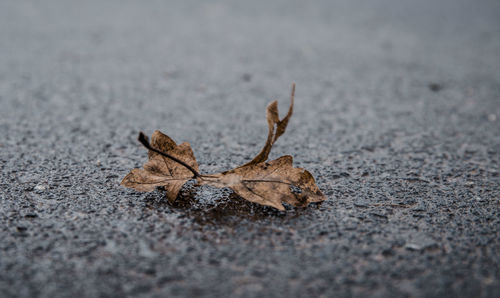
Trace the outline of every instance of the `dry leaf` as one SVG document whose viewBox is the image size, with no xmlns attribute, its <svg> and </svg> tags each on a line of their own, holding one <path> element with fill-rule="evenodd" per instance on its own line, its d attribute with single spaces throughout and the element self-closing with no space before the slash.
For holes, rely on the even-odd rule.
<svg viewBox="0 0 500 298">
<path fill-rule="evenodd" d="M 175 200 L 181 188 L 188 180 L 192 179 L 194 174 L 193 170 L 197 173 L 199 171 L 197 163 L 189 143 L 183 143 L 178 145 L 169 137 L 159 131 L 156 131 L 152 134 L 149 155 L 148 153 L 149 160 L 144 164 L 143 169 L 134 169 L 122 180 L 121 185 L 141 191 L 146 192 L 152 191 L 157 187 L 165 187 L 167 198 L 172 202 Z M 142 144 L 149 143 L 145 135 L 141 133 L 139 138 Z M 193 169 L 191 171 L 186 165 L 187 165 Z"/>
<path fill-rule="evenodd" d="M 291 103 L 287 115 L 280 121 L 276 100 L 267 106 L 268 138 L 261 152 L 251 161 L 242 166 L 225 172 L 212 175 L 205 175 L 199 174 L 198 166 L 189 144 L 185 143 L 178 145 L 170 138 L 158 131 L 153 132 L 151 143 L 149 143 L 145 135 L 140 133 L 139 140 L 149 151 L 149 160 L 143 165 L 144 169 L 133 169 L 123 180 L 121 185 L 141 191 L 151 191 L 158 187 L 164 187 L 169 201 L 174 202 L 182 186 L 190 179 L 196 178 L 198 185 L 208 185 L 216 187 L 226 187 L 230 188 L 241 197 L 252 202 L 273 207 L 284 211 L 283 202 L 296 206 L 306 206 L 312 202 L 319 202 L 326 199 L 316 184 L 312 175 L 305 169 L 292 167 L 292 156 L 284 156 L 266 163 L 273 145 L 276 141 L 285 131 L 293 111 L 295 84 L 292 85 Z"/>
<path fill-rule="evenodd" d="M 226 172 L 214 175 L 203 175 L 196 180 L 201 185 L 209 185 L 217 187 L 229 187 L 239 195 L 249 201 L 263 205 L 271 206 L 280 210 L 284 210 L 282 201 L 294 206 L 305 206 L 312 202 L 319 202 L 325 200 L 325 198 L 315 183 L 313 176 L 307 170 L 292 167 L 292 156 L 283 156 L 275 160 L 252 164 L 234 169 Z"/>
<path fill-rule="evenodd" d="M 276 141 L 285 131 L 288 124 L 290 118 L 293 112 L 294 100 L 295 88 L 295 84 L 292 85 L 291 101 L 288 113 L 282 120 L 279 119 L 278 102 L 274 101 L 267 106 L 266 114 L 268 125 L 268 137 L 265 145 L 261 151 L 253 160 L 242 166 L 243 167 L 252 164 L 254 164 L 266 161 L 271 150 L 273 145 Z"/>
</svg>

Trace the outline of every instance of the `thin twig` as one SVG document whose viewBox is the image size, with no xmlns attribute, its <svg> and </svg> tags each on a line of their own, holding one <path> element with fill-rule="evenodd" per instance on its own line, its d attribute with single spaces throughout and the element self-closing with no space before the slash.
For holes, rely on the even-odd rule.
<svg viewBox="0 0 500 298">
<path fill-rule="evenodd" d="M 193 178 L 198 178 L 201 176 L 198 171 L 197 171 L 192 167 L 186 163 L 175 157 L 166 153 L 162 152 L 159 150 L 151 146 L 147 138 L 143 132 L 140 132 L 138 137 L 138 141 L 145 147 L 150 150 L 161 155 L 174 161 L 180 164 L 189 170 L 194 174 Z"/>
</svg>

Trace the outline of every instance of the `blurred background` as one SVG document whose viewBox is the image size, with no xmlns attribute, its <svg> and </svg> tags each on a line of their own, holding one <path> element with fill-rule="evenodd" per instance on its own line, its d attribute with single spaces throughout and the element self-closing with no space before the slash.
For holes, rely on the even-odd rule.
<svg viewBox="0 0 500 298">
<path fill-rule="evenodd" d="M 167 82 L 181 77 L 193 85 L 215 85 L 232 86 L 242 80 L 266 81 L 270 78 L 287 86 L 293 80 L 319 83 L 351 75 L 361 80 L 363 76 L 375 71 L 396 74 L 410 69 L 416 72 L 429 68 L 453 77 L 494 72 L 500 65 L 491 59 L 499 50 L 499 2 L 494 0 L 467 1 L 463 0 L 413 1 L 406 0 L 346 1 L 231 1 L 50 1 L 33 1 L 0 1 L 0 32 L 2 39 L 1 67 L 13 74 L 37 76 L 52 70 L 72 76 L 84 76 L 98 80 L 112 80 L 120 77 L 145 81 L 160 77 Z"/>
<path fill-rule="evenodd" d="M 349 101 L 358 110 L 388 98 L 396 99 L 393 106 L 398 110 L 398 102 L 410 100 L 417 105 L 422 97 L 416 87 L 458 84 L 463 81 L 488 81 L 496 85 L 500 75 L 499 1 L 485 0 L 396 1 L 388 0 L 364 1 L 145 1 L 0 1 L 0 35 L 1 39 L 0 72 L 4 105 L 21 105 L 26 113 L 39 113 L 38 104 L 53 104 L 70 122 L 90 111 L 100 110 L 106 119 L 101 125 L 117 129 L 116 119 L 126 119 L 131 128 L 144 127 L 142 120 L 146 111 L 155 114 L 146 126 L 179 129 L 186 125 L 175 126 L 186 109 L 192 111 L 189 117 L 195 120 L 209 117 L 206 122 L 235 121 L 244 117 L 255 120 L 253 111 L 258 112 L 269 101 L 287 96 L 292 80 L 297 83 L 298 110 L 316 114 L 305 106 L 315 102 L 325 113 L 345 108 L 346 104 L 334 107 L 335 102 Z M 227 118 L 207 115 L 204 111 L 218 109 L 235 101 L 251 113 L 239 115 L 238 109 L 224 112 Z M 35 91 L 20 87 L 33 84 Z M 92 89 L 83 96 L 77 90 Z M 132 109 L 122 110 L 120 105 L 126 105 Z M 142 113 L 135 113 L 134 109 L 143 109 Z M 362 98 L 367 91 L 370 98 Z M 424 126 L 427 119 L 419 119 Z M 171 119 L 167 124 L 162 118 Z"/>
<path fill-rule="evenodd" d="M 167 1 L 49 1 L 0 1 L 1 72 L 4 90 L 9 79 L 32 80 L 49 80 L 62 88 L 83 84 L 95 84 L 94 89 L 106 93 L 98 100 L 118 100 L 131 96 L 135 105 L 150 104 L 165 108 L 172 101 L 186 101 L 196 110 L 201 99 L 245 96 L 248 92 L 266 102 L 287 94 L 290 83 L 296 80 L 298 95 L 308 99 L 347 96 L 336 93 L 335 88 L 315 88 L 321 85 L 348 85 L 371 90 L 374 98 L 384 96 L 380 86 L 390 83 L 392 92 L 413 84 L 441 83 L 452 80 L 489 78 L 498 81 L 500 62 L 497 58 L 500 47 L 499 2 L 494 0 L 468 1 L 464 0 L 416 1 L 403 0 L 349 1 Z M 64 101 L 92 106 L 94 102 L 72 97 L 71 92 L 66 92 Z M 22 90 L 15 90 L 20 97 Z"/>
</svg>

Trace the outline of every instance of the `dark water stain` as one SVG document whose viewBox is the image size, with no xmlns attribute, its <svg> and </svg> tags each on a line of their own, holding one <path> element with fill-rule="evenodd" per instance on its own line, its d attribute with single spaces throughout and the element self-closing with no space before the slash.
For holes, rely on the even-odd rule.
<svg viewBox="0 0 500 298">
<path fill-rule="evenodd" d="M 250 202 L 240 197 L 229 189 L 218 189 L 206 186 L 198 187 L 193 187 L 193 183 L 187 183 L 180 192 L 175 202 L 171 203 L 167 200 L 163 191 L 161 190 L 149 193 L 146 197 L 145 202 L 147 208 L 153 209 L 159 212 L 177 212 L 199 224 L 206 225 L 206 224 L 236 226 L 245 221 L 249 222 L 289 219 L 300 216 L 305 213 L 316 204 L 312 204 L 307 208 L 298 208 L 285 204 L 286 211 L 280 211 L 268 206 L 264 206 Z"/>
</svg>

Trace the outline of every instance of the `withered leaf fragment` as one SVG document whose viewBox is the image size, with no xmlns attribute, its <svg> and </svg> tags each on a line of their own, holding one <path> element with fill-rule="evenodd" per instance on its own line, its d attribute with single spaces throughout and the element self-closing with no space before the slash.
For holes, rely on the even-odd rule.
<svg viewBox="0 0 500 298">
<path fill-rule="evenodd" d="M 139 138 L 142 144 L 147 144 L 150 148 L 148 155 L 149 160 L 143 165 L 143 169 L 134 169 L 122 180 L 121 185 L 141 191 L 146 192 L 152 191 L 157 187 L 164 187 L 167 197 L 170 202 L 174 202 L 183 185 L 198 173 L 198 166 L 192 150 L 189 143 L 184 143 L 177 145 L 171 138 L 157 130 L 152 135 L 150 145 L 145 134 L 140 133 Z M 171 155 L 169 157 L 164 155 Z"/>
<path fill-rule="evenodd" d="M 149 151 L 149 160 L 144 164 L 143 169 L 134 169 L 122 180 L 121 185 L 141 191 L 151 191 L 158 187 L 163 187 L 170 202 L 174 202 L 182 186 L 189 180 L 195 178 L 198 185 L 208 185 L 221 188 L 226 187 L 231 188 L 236 194 L 249 201 L 263 205 L 271 206 L 284 211 L 283 202 L 296 206 L 306 206 L 312 202 L 320 202 L 326 199 L 316 184 L 312 174 L 303 168 L 293 168 L 293 160 L 291 156 L 283 156 L 275 160 L 266 162 L 273 145 L 276 141 L 285 131 L 293 111 L 295 84 L 292 85 L 291 103 L 287 115 L 280 121 L 276 100 L 267 106 L 268 137 L 265 145 L 259 154 L 252 160 L 244 165 L 228 171 L 211 175 L 203 175 L 199 173 L 198 165 L 189 144 L 185 143 L 178 145 L 169 137 L 158 131 L 153 132 L 150 144 L 145 135 L 141 132 L 138 139 Z"/>
<path fill-rule="evenodd" d="M 280 210 L 284 210 L 282 201 L 294 206 L 305 206 L 312 202 L 319 202 L 325 200 L 325 198 L 315 183 L 313 176 L 307 170 L 292 167 L 292 156 L 283 156 L 277 159 L 267 162 L 263 162 L 252 164 L 214 175 L 203 175 L 196 179 L 200 185 L 209 185 L 217 187 L 230 187 L 235 193 L 249 201 L 263 205 L 271 206 Z"/>
<path fill-rule="evenodd" d="M 291 103 L 287 115 L 281 120 L 279 119 L 278 104 L 276 100 L 270 103 L 267 107 L 266 112 L 266 116 L 268 124 L 268 137 L 264 147 L 258 155 L 252 160 L 246 164 L 241 167 L 249 165 L 258 163 L 263 162 L 267 160 L 272 147 L 276 141 L 285 131 L 288 124 L 290 118 L 293 112 L 294 101 L 295 87 L 295 83 L 292 86 L 291 99 L 290 97 Z"/>
</svg>

